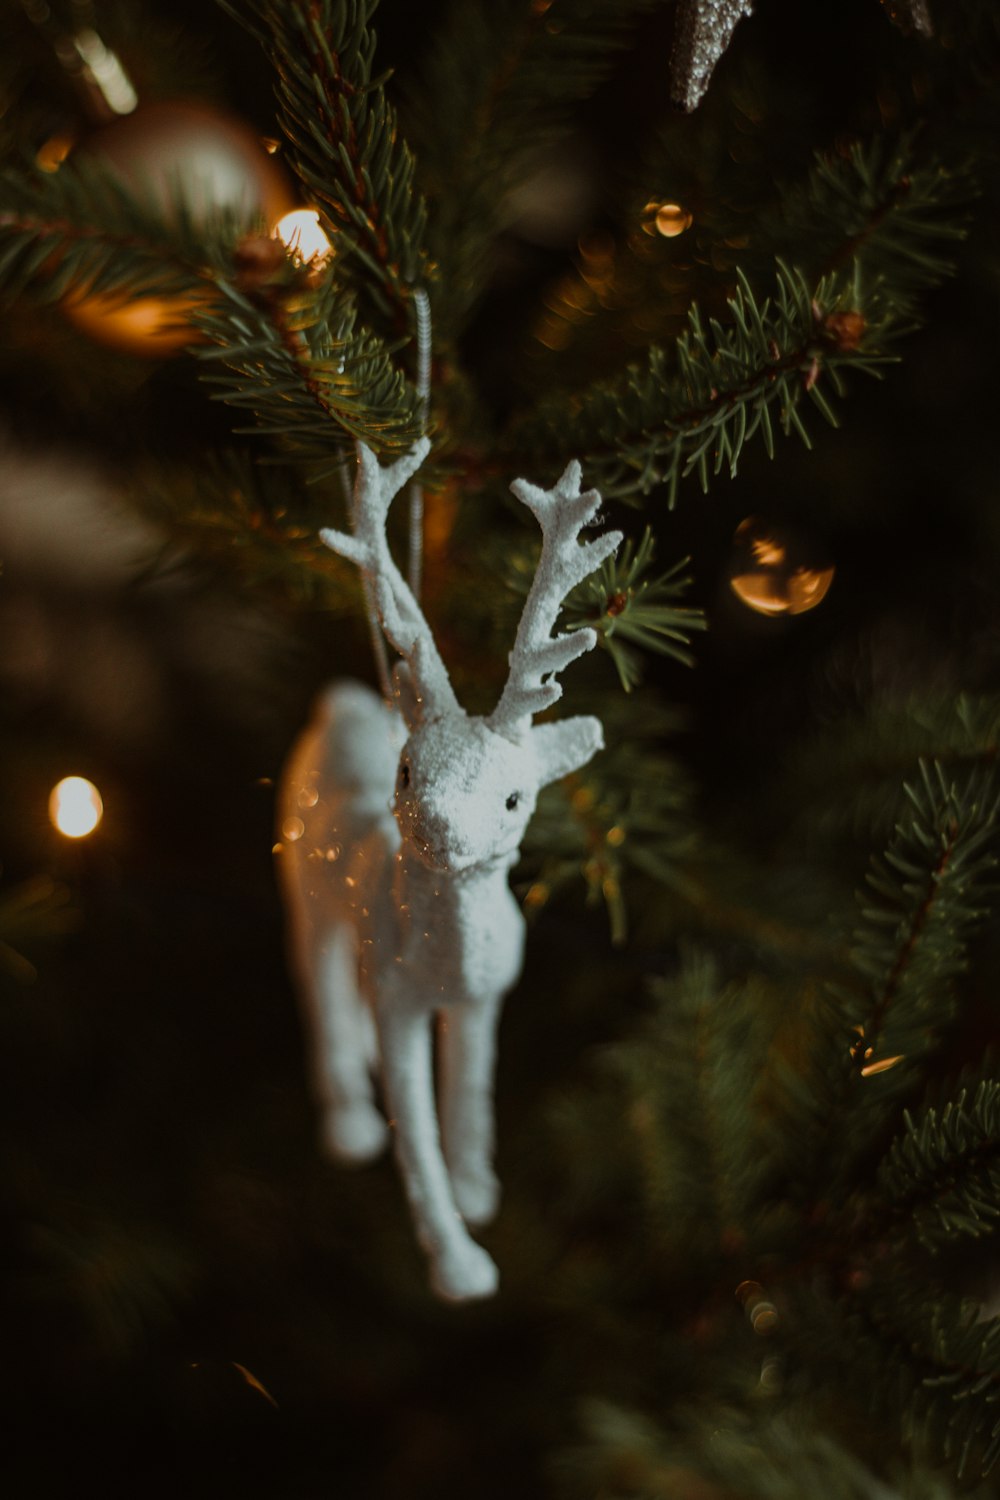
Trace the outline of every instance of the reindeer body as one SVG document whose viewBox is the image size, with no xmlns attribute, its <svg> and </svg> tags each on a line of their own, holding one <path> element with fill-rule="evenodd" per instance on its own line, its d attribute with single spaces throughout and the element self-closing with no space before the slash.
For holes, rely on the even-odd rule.
<svg viewBox="0 0 1000 1500">
<path fill-rule="evenodd" d="M 530 715 L 560 695 L 551 674 L 595 642 L 592 630 L 552 639 L 548 634 L 569 581 L 586 576 L 621 540 L 615 532 L 579 547 L 575 535 L 600 504 L 596 493 L 579 494 L 579 467 L 572 464 L 554 492 L 514 487 L 543 520 L 543 557 L 511 657 L 512 674 L 497 710 L 487 718 L 468 717 L 458 704 L 419 608 L 389 557 L 383 530 L 390 500 L 423 459 L 426 443 L 385 471 L 362 446 L 351 535 L 323 532 L 327 544 L 357 562 L 370 580 L 384 632 L 403 654 L 393 706 L 359 683 L 342 682 L 323 693 L 316 717 L 291 753 L 280 795 L 281 862 L 293 963 L 311 1024 L 315 1087 L 323 1110 L 325 1144 L 340 1159 L 359 1163 L 379 1153 L 388 1133 L 373 1098 L 372 1067 L 380 1066 L 396 1153 L 420 1242 L 430 1257 L 432 1283 L 439 1294 L 454 1301 L 490 1295 L 497 1286 L 496 1266 L 465 1228 L 486 1223 L 496 1212 L 500 1192 L 492 1165 L 494 1138 L 492 1094 L 497 1023 L 502 1002 L 522 970 L 525 923 L 507 882 L 540 787 L 586 762 L 602 742 L 599 722 L 586 716 L 535 727 Z M 434 1090 L 434 1026 L 440 1047 L 440 1100 Z"/>
<path fill-rule="evenodd" d="M 373 992 L 371 965 L 362 960 L 392 943 L 393 910 L 386 874 L 401 839 L 390 806 L 398 753 L 406 734 L 403 722 L 369 687 L 348 680 L 325 690 L 318 699 L 312 721 L 296 742 L 285 767 L 279 793 L 278 868 L 284 896 L 291 966 L 304 1007 L 311 1048 L 313 1089 L 322 1113 L 322 1137 L 329 1154 L 345 1162 L 363 1162 L 381 1153 L 387 1141 L 387 1127 L 372 1102 L 371 1073 L 378 1059 L 373 1014 L 364 994 Z"/>
</svg>

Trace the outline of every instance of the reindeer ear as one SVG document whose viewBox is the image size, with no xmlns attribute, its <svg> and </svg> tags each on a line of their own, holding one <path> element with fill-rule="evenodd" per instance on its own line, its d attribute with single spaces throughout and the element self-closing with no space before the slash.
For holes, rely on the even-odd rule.
<svg viewBox="0 0 1000 1500">
<path fill-rule="evenodd" d="M 543 786 L 585 765 L 604 744 L 602 725 L 597 718 L 590 716 L 576 716 L 564 720 L 532 726 L 531 739 L 539 769 L 539 783 Z"/>
</svg>

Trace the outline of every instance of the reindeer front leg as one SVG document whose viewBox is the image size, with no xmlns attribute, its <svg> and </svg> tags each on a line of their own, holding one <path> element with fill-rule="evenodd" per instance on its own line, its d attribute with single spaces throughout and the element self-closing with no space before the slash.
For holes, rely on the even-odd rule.
<svg viewBox="0 0 1000 1500">
<path fill-rule="evenodd" d="M 486 1251 L 468 1236 L 457 1207 L 442 1154 L 434 1099 L 432 1018 L 428 1011 L 396 992 L 379 996 L 376 1013 L 382 1053 L 384 1082 L 397 1159 L 420 1243 L 431 1259 L 431 1286 L 443 1298 L 459 1301 L 491 1296 L 498 1287 L 498 1270 Z"/>
<path fill-rule="evenodd" d="M 445 1157 L 457 1206 L 467 1223 L 475 1227 L 491 1222 L 499 1206 L 500 1186 L 493 1167 L 495 1130 L 493 1093 L 497 1027 L 503 995 L 498 994 L 485 1001 L 444 1011 L 441 1018 L 441 1118 Z"/>
</svg>

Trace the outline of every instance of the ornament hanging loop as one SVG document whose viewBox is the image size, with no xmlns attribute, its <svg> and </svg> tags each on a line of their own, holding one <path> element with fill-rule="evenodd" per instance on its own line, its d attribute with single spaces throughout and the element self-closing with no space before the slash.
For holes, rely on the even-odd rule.
<svg viewBox="0 0 1000 1500">
<path fill-rule="evenodd" d="M 425 288 L 417 287 L 412 292 L 416 320 L 417 368 L 416 390 L 418 396 L 422 435 L 426 434 L 429 406 L 432 336 L 430 301 Z M 408 582 L 415 599 L 420 602 L 422 583 L 424 505 L 422 484 L 414 478 L 409 487 L 409 535 Z"/>
</svg>

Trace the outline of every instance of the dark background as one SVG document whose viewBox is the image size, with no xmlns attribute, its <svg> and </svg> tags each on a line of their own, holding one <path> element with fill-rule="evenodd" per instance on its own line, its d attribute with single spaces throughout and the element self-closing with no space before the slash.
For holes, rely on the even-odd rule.
<svg viewBox="0 0 1000 1500">
<path fill-rule="evenodd" d="M 63 1495 L 95 1484 L 104 1495 L 489 1496 L 544 1492 L 553 1456 L 573 1441 L 582 1398 L 645 1386 L 653 1369 L 630 1363 L 657 1335 L 666 1307 L 636 1301 L 629 1341 L 577 1296 L 573 1265 L 589 1252 L 627 1261 L 630 1233 L 613 1202 L 599 1231 L 558 1209 L 573 1163 L 553 1158 L 547 1112 L 558 1089 L 585 1090 L 587 1049 L 622 1032 L 643 1009 L 643 977 L 670 960 L 653 896 L 638 888 L 633 944 L 613 951 L 598 914 L 567 900 L 533 927 L 525 976 L 504 1017 L 499 1092 L 500 1168 L 507 1196 L 499 1224 L 484 1237 L 502 1267 L 503 1291 L 493 1304 L 455 1309 L 433 1303 L 390 1163 L 352 1175 L 318 1156 L 271 864 L 273 785 L 315 687 L 330 674 L 368 671 L 360 631 L 255 592 L 239 578 L 163 569 L 158 532 L 126 511 L 119 496 L 136 448 L 199 449 L 228 419 L 205 402 L 187 359 L 140 369 L 88 350 L 57 330 L 54 315 L 14 310 L 0 367 L 0 848 L 5 884 L 42 874 L 70 886 L 76 921 L 63 938 L 27 945 L 38 979 L 5 982 L 0 1005 L 0 1176 L 4 1281 L 0 1467 L 11 1495 Z M 738 481 L 702 498 L 693 483 L 658 529 L 666 553 L 693 554 L 696 598 L 710 613 L 695 672 L 654 666 L 652 677 L 691 708 L 692 730 L 678 746 L 699 781 L 699 816 L 769 870 L 788 830 L 786 767 L 797 746 L 854 707 L 937 683 L 945 693 L 996 686 L 996 216 L 987 198 L 953 280 L 926 299 L 926 326 L 899 347 L 904 361 L 880 383 L 855 381 L 839 433 L 816 427 L 812 453 L 786 439 L 774 463 L 748 450 Z M 872 0 L 763 1 L 719 70 L 704 119 L 670 116 L 666 85 L 671 9 L 644 22 L 639 43 L 579 116 L 577 137 L 592 176 L 591 223 L 611 218 L 614 163 L 669 119 L 681 140 L 727 124 L 727 87 L 744 51 L 772 82 L 776 172 L 874 121 L 872 86 L 887 53 L 929 46 L 900 36 Z M 734 529 L 754 512 L 791 525 L 836 562 L 835 586 L 815 614 L 777 622 L 752 616 L 727 591 Z M 466 339 L 466 356 L 497 413 L 517 390 L 522 331 L 581 230 L 568 222 L 564 244 L 542 245 L 513 225 L 502 268 Z M 254 44 L 212 6 L 176 2 L 160 8 L 207 63 L 216 97 L 263 132 L 271 131 L 269 68 Z M 71 772 L 93 778 L 106 800 L 101 831 L 78 846 L 59 840 L 46 821 L 48 788 Z M 385 3 L 378 16 L 383 55 L 405 82 L 433 38 L 436 8 Z M 832 878 L 857 879 L 853 846 Z"/>
</svg>

